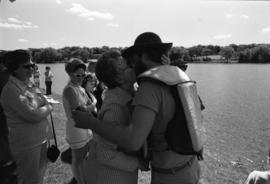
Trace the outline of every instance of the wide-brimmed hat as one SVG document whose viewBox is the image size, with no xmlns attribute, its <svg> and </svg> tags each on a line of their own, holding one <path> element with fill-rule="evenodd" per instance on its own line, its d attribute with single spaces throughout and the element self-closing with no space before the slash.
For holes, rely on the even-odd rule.
<svg viewBox="0 0 270 184">
<path fill-rule="evenodd" d="M 172 47 L 172 43 L 163 43 L 158 35 L 152 32 L 145 32 L 141 34 L 136 38 L 133 46 L 129 47 L 123 51 L 122 55 L 123 57 L 127 57 L 131 54 L 137 51 L 148 49 L 157 49 L 168 50 Z"/>
</svg>

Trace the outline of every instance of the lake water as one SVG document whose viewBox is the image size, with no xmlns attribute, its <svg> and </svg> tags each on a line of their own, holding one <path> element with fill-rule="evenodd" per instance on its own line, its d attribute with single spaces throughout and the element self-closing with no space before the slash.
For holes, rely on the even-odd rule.
<svg viewBox="0 0 270 184">
<path fill-rule="evenodd" d="M 236 184 L 242 183 L 250 171 L 254 169 L 262 170 L 266 168 L 266 159 L 270 145 L 270 65 L 262 64 L 189 64 L 187 72 L 190 77 L 197 82 L 199 94 L 206 108 L 203 113 L 207 132 L 207 142 L 205 148 L 205 159 L 202 164 L 203 179 L 205 183 L 217 184 L 221 183 Z M 52 91 L 61 94 L 64 86 L 69 78 L 64 70 L 64 64 L 52 64 L 51 67 L 54 75 Z M 44 87 L 44 70 L 46 65 L 41 64 L 40 69 L 42 74 L 41 79 L 41 87 Z"/>
</svg>

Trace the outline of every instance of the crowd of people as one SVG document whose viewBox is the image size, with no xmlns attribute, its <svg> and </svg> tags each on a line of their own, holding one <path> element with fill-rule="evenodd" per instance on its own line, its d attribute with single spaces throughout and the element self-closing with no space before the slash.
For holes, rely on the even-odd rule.
<svg viewBox="0 0 270 184">
<path fill-rule="evenodd" d="M 187 64 L 176 66 L 171 65 L 168 55 L 173 43 L 164 43 L 156 33 L 146 32 L 139 35 L 135 40 L 134 44 L 121 52 L 117 50 L 111 50 L 103 54 L 98 60 L 94 69 L 86 66 L 84 62 L 77 58 L 70 59 L 65 65 L 65 71 L 70 79 L 63 89 L 62 100 L 66 118 L 66 140 L 70 148 L 71 157 L 67 161 L 62 154 L 61 159 L 71 164 L 73 178 L 71 183 L 86 184 L 138 184 L 138 171 L 151 171 L 151 184 L 200 184 L 201 171 L 197 154 L 179 154 L 171 149 L 165 137 L 167 126 L 178 111 L 176 103 L 170 87 L 166 85 L 157 83 L 150 80 L 139 80 L 151 72 L 156 76 L 167 79 L 180 80 L 180 75 L 186 77 Z M 53 110 L 53 106 L 44 95 L 52 95 L 51 87 L 53 75 L 50 67 L 46 67 L 45 75 L 46 91 L 42 92 L 40 88 L 40 72 L 37 66 L 33 63 L 30 53 L 24 50 L 14 50 L 6 53 L 0 57 L 0 97 L 0 182 L 4 184 L 42 184 L 48 163 L 47 152 L 52 135 L 52 128 L 49 123 L 48 118 Z M 269 183 L 269 172 L 252 172 L 245 183 L 250 184 L 262 182 Z M 198 95 L 200 110 L 205 108 Z"/>
</svg>

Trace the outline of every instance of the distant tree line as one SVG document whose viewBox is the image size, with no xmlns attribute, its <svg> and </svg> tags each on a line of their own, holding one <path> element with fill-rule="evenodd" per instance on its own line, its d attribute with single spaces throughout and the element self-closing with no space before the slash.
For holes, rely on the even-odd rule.
<svg viewBox="0 0 270 184">
<path fill-rule="evenodd" d="M 198 45 L 187 48 L 183 47 L 173 47 L 168 55 L 173 63 L 182 62 L 228 62 L 228 63 L 232 61 L 242 63 L 270 63 L 270 44 L 254 44 L 242 45 L 230 44 L 229 46 L 205 45 Z M 52 48 L 31 48 L 27 49 L 32 53 L 33 61 L 37 63 L 58 63 L 65 62 L 71 58 L 76 57 L 81 59 L 85 62 L 88 62 L 89 59 L 97 59 L 101 54 L 110 49 L 117 49 L 121 51 L 126 48 L 118 47 L 111 48 L 107 46 L 90 48 L 86 47 L 81 47 L 73 46 L 71 47 L 66 47 L 58 49 Z M 221 59 L 217 59 L 213 56 L 220 56 Z"/>
<path fill-rule="evenodd" d="M 172 47 L 170 54 L 170 59 L 173 61 L 199 62 L 212 62 L 216 59 L 213 56 L 217 55 L 222 56 L 221 62 L 230 62 L 232 61 L 242 63 L 270 63 L 270 44 L 255 44 L 241 45 L 231 44 L 228 46 L 223 46 L 225 47 L 214 45 L 199 45 L 188 48 L 180 47 Z"/>
<path fill-rule="evenodd" d="M 52 48 L 51 47 L 47 48 L 43 48 L 39 49 L 29 48 L 30 53 L 31 52 L 34 62 L 39 63 L 54 63 L 65 62 L 71 58 L 79 58 L 85 62 L 89 59 L 97 59 L 101 54 L 110 49 L 110 48 L 106 46 L 100 47 L 102 48 L 94 47 L 95 48 L 81 47 L 74 46 L 72 47 L 66 47 L 58 49 Z M 115 49 L 120 49 L 121 51 L 121 48 L 117 48 Z"/>
</svg>

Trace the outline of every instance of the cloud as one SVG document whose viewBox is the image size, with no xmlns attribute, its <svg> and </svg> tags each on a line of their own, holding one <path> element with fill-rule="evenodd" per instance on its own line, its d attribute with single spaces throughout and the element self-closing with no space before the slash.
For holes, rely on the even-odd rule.
<svg viewBox="0 0 270 184">
<path fill-rule="evenodd" d="M 28 40 L 21 38 L 17 40 L 20 42 L 28 42 Z"/>
<path fill-rule="evenodd" d="M 249 19 L 249 16 L 244 14 L 240 16 L 242 19 L 247 19 L 245 20 Z"/>
<path fill-rule="evenodd" d="M 229 19 L 235 17 L 237 15 L 234 14 L 228 13 L 224 16 L 227 16 L 225 17 Z"/>
<path fill-rule="evenodd" d="M 224 15 L 226 16 L 225 17 L 228 19 L 236 18 L 240 19 L 238 18 L 248 20 L 249 18 L 249 16 L 245 14 L 240 15 L 232 13 L 228 13 Z"/>
<path fill-rule="evenodd" d="M 0 23 L 0 27 L 2 28 L 13 29 L 17 29 L 21 30 L 26 29 L 35 29 L 40 27 L 37 25 L 35 25 L 28 21 L 25 22 L 12 17 L 5 20 L 1 20 Z"/>
<path fill-rule="evenodd" d="M 50 43 L 42 43 L 42 46 L 45 47 L 51 47 L 56 46 L 56 43 L 52 42 Z"/>
<path fill-rule="evenodd" d="M 212 38 L 216 39 L 227 39 L 231 38 L 231 34 L 227 34 L 225 35 L 217 35 Z"/>
<path fill-rule="evenodd" d="M 114 28 L 119 27 L 119 24 L 111 23 L 107 23 L 109 24 L 105 24 L 109 27 L 116 27 Z"/>
<path fill-rule="evenodd" d="M 262 33 L 266 34 L 270 33 L 270 27 L 266 27 L 268 28 L 263 28 L 262 31 Z"/>
<path fill-rule="evenodd" d="M 48 47 L 50 45 L 47 43 L 42 43 L 42 46 Z"/>
<path fill-rule="evenodd" d="M 9 18 L 8 17 L 8 22 L 20 24 L 18 23 L 21 23 L 21 21 L 15 18 L 11 18 L 13 17 Z"/>
<path fill-rule="evenodd" d="M 85 18 L 91 21 L 97 19 L 111 20 L 114 19 L 113 15 L 109 13 L 105 13 L 96 11 L 91 11 L 87 9 L 80 4 L 74 3 L 72 3 L 72 8 L 68 9 L 67 12 L 71 13 L 80 17 Z"/>
<path fill-rule="evenodd" d="M 58 4 L 62 4 L 62 0 L 56 0 L 57 5 Z"/>
</svg>

